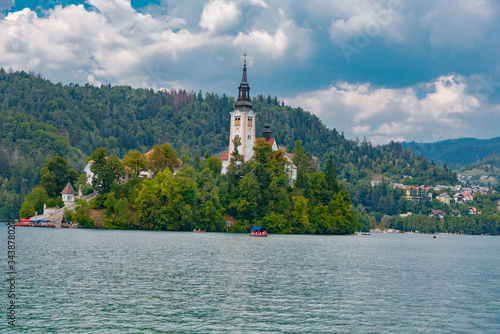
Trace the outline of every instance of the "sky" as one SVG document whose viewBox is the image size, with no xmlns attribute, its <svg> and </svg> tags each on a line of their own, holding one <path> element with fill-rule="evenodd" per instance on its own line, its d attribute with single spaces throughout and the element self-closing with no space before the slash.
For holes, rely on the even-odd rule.
<svg viewBox="0 0 500 334">
<path fill-rule="evenodd" d="M 367 139 L 376 144 L 384 144 L 391 140 L 427 142 L 466 137 L 487 139 L 500 136 L 500 0 L 313 0 L 303 1 L 281 0 L 85 0 L 81 1 L 61 0 L 0 0 L 0 68 L 39 72 L 52 82 L 126 85 L 159 89 L 183 89 L 236 96 L 242 72 L 243 55 L 247 53 L 248 77 L 252 97 L 259 94 L 275 96 L 288 105 L 299 107 L 318 116 L 327 127 L 336 129 L 349 138 Z"/>
</svg>

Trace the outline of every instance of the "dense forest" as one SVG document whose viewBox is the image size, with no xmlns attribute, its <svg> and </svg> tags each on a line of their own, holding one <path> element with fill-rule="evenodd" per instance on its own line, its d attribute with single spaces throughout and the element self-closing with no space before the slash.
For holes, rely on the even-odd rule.
<svg viewBox="0 0 500 334">
<path fill-rule="evenodd" d="M 72 168 L 81 173 L 87 157 L 102 146 L 110 154 L 123 158 L 130 150 L 138 150 L 141 154 L 149 151 L 156 145 L 168 143 L 179 153 L 181 160 L 192 159 L 195 155 L 202 156 L 206 153 L 217 155 L 227 149 L 229 134 L 229 112 L 233 109 L 234 97 L 209 93 L 178 91 L 154 91 L 150 89 L 136 89 L 126 86 L 84 86 L 55 84 L 34 73 L 6 71 L 0 68 L 0 218 L 5 219 L 17 219 L 23 198 L 40 183 L 42 166 L 56 155 L 64 158 Z M 285 145 L 288 152 L 294 149 L 298 139 L 315 162 L 315 171 L 325 171 L 327 161 L 330 156 L 338 171 L 338 177 L 352 194 L 354 207 L 364 203 L 359 195 L 373 178 L 399 182 L 404 175 L 410 175 L 415 185 L 454 184 L 457 176 L 446 168 L 440 168 L 420 155 L 416 156 L 412 151 L 403 150 L 401 144 L 392 142 L 383 146 L 374 146 L 366 140 L 349 140 L 335 129 L 328 129 L 316 116 L 299 108 L 292 108 L 269 96 L 258 96 L 252 99 L 253 108 L 258 114 L 257 133 L 262 133 L 264 124 L 268 123 L 278 143 Z M 372 210 L 382 212 L 387 206 L 382 203 Z M 401 202 L 400 208 L 391 204 L 398 211 L 403 209 Z"/>
</svg>

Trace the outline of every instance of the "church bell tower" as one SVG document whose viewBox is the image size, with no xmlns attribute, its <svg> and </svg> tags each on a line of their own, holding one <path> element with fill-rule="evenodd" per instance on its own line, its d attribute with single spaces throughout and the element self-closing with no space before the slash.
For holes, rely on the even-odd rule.
<svg viewBox="0 0 500 334">
<path fill-rule="evenodd" d="M 253 155 L 253 149 L 255 141 L 256 114 L 252 109 L 250 94 L 250 87 L 247 81 L 246 54 L 245 56 L 243 70 L 242 80 L 238 88 L 239 89 L 238 98 L 235 104 L 234 109 L 230 114 L 231 115 L 230 132 L 229 153 L 229 157 L 234 149 L 234 145 L 233 141 L 235 137 L 240 137 L 241 145 L 238 149 L 239 153 L 243 156 L 245 161 L 250 160 Z"/>
</svg>

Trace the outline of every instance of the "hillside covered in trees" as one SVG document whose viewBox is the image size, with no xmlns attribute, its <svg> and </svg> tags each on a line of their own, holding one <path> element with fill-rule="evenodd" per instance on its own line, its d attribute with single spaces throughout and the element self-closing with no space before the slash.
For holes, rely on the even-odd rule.
<svg viewBox="0 0 500 334">
<path fill-rule="evenodd" d="M 55 84 L 33 73 L 0 71 L 0 219 L 17 219 L 22 200 L 41 180 L 41 168 L 45 162 L 57 155 L 66 159 L 71 167 L 81 174 L 87 157 L 100 147 L 106 148 L 108 153 L 123 158 L 130 150 L 138 150 L 143 154 L 156 145 L 167 143 L 180 152 L 180 160 L 202 155 L 206 152 L 217 154 L 227 149 L 229 134 L 229 112 L 233 109 L 234 97 L 209 93 L 204 94 L 182 91 L 154 91 L 150 89 L 136 89 L 126 86 L 84 86 Z M 317 169 L 325 170 L 328 157 L 332 156 L 339 178 L 349 184 L 349 188 L 368 183 L 375 175 L 389 180 L 400 181 L 403 175 L 409 175 L 422 184 L 453 184 L 456 176 L 448 170 L 436 167 L 421 155 L 416 156 L 410 151 L 405 151 L 399 143 L 373 147 L 369 141 L 348 140 L 335 129 L 328 129 L 319 118 L 300 108 L 292 108 L 271 97 L 259 96 L 252 99 L 253 109 L 259 114 L 256 132 L 261 134 L 265 123 L 269 123 L 277 142 L 285 145 L 288 151 L 292 151 L 297 140 L 301 140 L 304 147 L 317 161 Z"/>
<path fill-rule="evenodd" d="M 452 169 L 457 169 L 476 162 L 491 155 L 500 154 L 500 137 L 488 139 L 482 139 L 466 138 L 446 140 L 430 143 L 402 142 L 403 148 L 412 150 L 417 154 L 422 154 L 426 158 L 434 161 L 439 165 L 445 164 Z"/>
</svg>

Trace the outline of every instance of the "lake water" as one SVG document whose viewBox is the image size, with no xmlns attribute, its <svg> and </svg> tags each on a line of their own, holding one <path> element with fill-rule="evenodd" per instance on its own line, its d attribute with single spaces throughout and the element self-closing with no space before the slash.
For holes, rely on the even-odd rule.
<svg viewBox="0 0 500 334">
<path fill-rule="evenodd" d="M 479 236 L 417 235 L 373 234 L 369 236 L 315 236 L 271 235 L 267 238 L 253 238 L 240 234 L 87 230 L 16 227 L 17 281 L 17 324 L 15 328 L 7 326 L 5 312 L 7 304 L 6 261 L 7 226 L 0 226 L 1 237 L 2 299 L 0 332 L 29 333 L 152 333 L 176 332 L 197 333 L 217 332 L 236 333 L 258 332 L 280 333 L 500 333 L 500 237 Z"/>
</svg>

